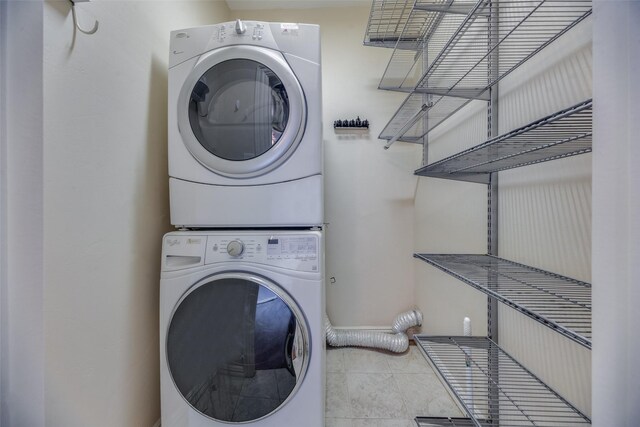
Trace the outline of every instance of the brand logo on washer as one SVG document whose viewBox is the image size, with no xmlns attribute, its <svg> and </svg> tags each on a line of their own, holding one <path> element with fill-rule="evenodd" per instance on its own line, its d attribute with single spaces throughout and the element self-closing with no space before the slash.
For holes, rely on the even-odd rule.
<svg viewBox="0 0 640 427">
<path fill-rule="evenodd" d="M 297 35 L 299 27 L 298 24 L 292 23 L 282 23 L 280 26 L 282 34 Z"/>
<path fill-rule="evenodd" d="M 179 239 L 167 239 L 166 243 L 167 243 L 168 246 L 172 246 L 179 245 L 180 243 Z"/>
</svg>

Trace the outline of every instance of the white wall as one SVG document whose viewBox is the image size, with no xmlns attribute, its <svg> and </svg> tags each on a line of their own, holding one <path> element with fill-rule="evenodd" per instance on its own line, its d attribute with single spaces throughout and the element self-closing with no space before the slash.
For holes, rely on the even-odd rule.
<svg viewBox="0 0 640 427">
<path fill-rule="evenodd" d="M 640 418 L 640 370 L 637 357 L 640 352 L 640 335 L 636 327 L 640 300 L 640 222 L 640 148 L 638 144 L 640 110 L 637 103 L 640 93 L 637 71 L 640 67 L 640 26 L 640 1 L 607 1 L 599 0 L 594 2 L 594 94 L 595 116 L 594 120 L 593 257 L 594 338 L 593 361 L 593 420 L 595 426 L 614 426 L 629 427 L 637 425 Z"/>
<path fill-rule="evenodd" d="M 487 187 L 479 184 L 420 177 L 415 199 L 415 232 L 414 247 L 416 253 L 486 253 L 487 243 Z M 477 335 L 486 335 L 486 296 L 447 274 L 417 259 L 412 263 L 416 273 L 416 304 L 422 310 L 424 319 L 421 333 L 436 335 L 461 335 L 464 316 L 471 319 L 473 332 Z M 486 138 L 486 103 L 472 102 L 453 117 L 429 133 L 429 145 L 428 152 L 429 162 L 434 162 L 464 149 L 483 142 Z"/>
<path fill-rule="evenodd" d="M 5 383 L 2 379 L 6 376 L 7 364 L 7 349 L 5 344 L 8 332 L 7 328 L 6 307 L 5 303 L 7 291 L 6 272 L 7 265 L 6 254 L 7 247 L 6 242 L 6 172 L 7 118 L 6 79 L 8 58 L 7 49 L 7 2 L 0 2 L 0 424 L 3 423 L 3 415 L 5 411 Z"/>
<path fill-rule="evenodd" d="M 74 33 L 69 3 L 65 1 L 10 2 L 2 7 L 9 14 L 3 18 L 3 56 L 10 59 L 2 71 L 7 127 L 3 134 L 2 185 L 6 185 L 7 213 L 2 230 L 6 230 L 7 268 L 3 266 L 2 319 L 2 426 L 152 426 L 159 417 L 159 382 L 157 322 L 160 243 L 163 232 L 169 229 L 166 160 L 166 76 L 169 30 L 227 20 L 229 11 L 223 2 L 142 2 L 97 1 L 79 5 L 79 16 L 85 28 L 98 18 L 101 29 L 93 36 Z"/>
<path fill-rule="evenodd" d="M 364 47 L 362 43 L 370 9 L 370 2 L 365 1 L 362 7 L 244 11 L 233 11 L 232 18 L 319 24 L 321 28 L 322 57 L 325 165 L 325 220 L 328 224 L 326 234 L 326 277 L 335 277 L 336 283 L 327 283 L 327 311 L 335 326 L 389 326 L 395 315 L 413 306 L 412 242 L 413 238 L 413 202 L 416 179 L 412 174 L 421 157 L 421 146 L 399 143 L 385 151 L 378 135 L 404 97 L 400 94 L 376 90 L 392 50 Z M 333 129 L 333 120 L 354 118 L 358 115 L 371 121 L 372 127 L 368 135 L 337 135 Z"/>
<path fill-rule="evenodd" d="M 3 47 L 2 70 L 3 108 L 2 157 L 2 174 L 0 178 L 3 193 L 2 232 L 3 257 L 0 318 L 2 346 L 0 371 L 2 375 L 1 393 L 0 398 L 2 402 L 0 424 L 8 426 L 44 426 L 44 392 L 43 277 L 43 170 L 43 130 L 42 37 L 43 6 L 41 2 L 9 2 L 3 5 L 2 38 Z"/>
</svg>

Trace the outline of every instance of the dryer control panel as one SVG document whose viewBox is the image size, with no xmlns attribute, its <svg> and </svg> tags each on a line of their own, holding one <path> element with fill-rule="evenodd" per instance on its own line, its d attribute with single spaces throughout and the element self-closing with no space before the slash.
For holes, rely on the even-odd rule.
<svg viewBox="0 0 640 427">
<path fill-rule="evenodd" d="M 212 39 L 219 43 L 224 43 L 233 40 L 241 40 L 245 42 L 252 41 L 261 41 L 265 35 L 265 23 L 253 21 L 245 21 L 237 20 L 233 22 L 224 23 L 214 26 Z M 268 28 L 266 31 L 268 36 L 270 35 Z"/>
</svg>

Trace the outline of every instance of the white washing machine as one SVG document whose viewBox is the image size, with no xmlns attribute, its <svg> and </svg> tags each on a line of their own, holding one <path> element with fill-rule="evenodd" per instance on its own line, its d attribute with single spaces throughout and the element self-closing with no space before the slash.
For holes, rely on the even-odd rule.
<svg viewBox="0 0 640 427">
<path fill-rule="evenodd" d="M 323 241 L 321 231 L 255 231 L 178 231 L 165 235 L 163 241 L 160 293 L 160 350 L 162 427 L 210 427 L 245 423 L 262 427 L 300 426 L 324 427 L 324 367 L 325 341 L 323 325 L 324 303 Z"/>
<path fill-rule="evenodd" d="M 173 225 L 196 228 L 287 227 L 321 225 L 323 221 L 321 83 L 319 26 L 306 24 L 271 23 L 241 20 L 171 32 L 168 93 L 168 141 L 171 211 L 171 221 Z"/>
</svg>

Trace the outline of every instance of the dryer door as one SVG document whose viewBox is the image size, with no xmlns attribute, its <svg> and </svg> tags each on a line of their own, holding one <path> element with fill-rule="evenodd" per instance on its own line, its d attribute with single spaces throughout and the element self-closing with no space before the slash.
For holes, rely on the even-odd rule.
<svg viewBox="0 0 640 427">
<path fill-rule="evenodd" d="M 278 410 L 294 395 L 304 378 L 308 366 L 309 350 L 309 330 L 300 309 L 289 295 L 276 284 L 262 277 L 247 273 L 235 272 L 211 276 L 195 284 L 181 299 L 176 306 L 168 325 L 166 343 L 167 366 L 176 388 L 190 406 L 204 416 L 223 422 L 249 422 L 263 418 Z"/>
<path fill-rule="evenodd" d="M 302 89 L 296 77 L 280 52 L 253 46 L 233 46 L 214 50 L 201 58 L 183 85 L 178 99 L 177 112 L 179 130 L 184 142 L 191 153 L 200 163 L 219 174 L 235 178 L 246 178 L 264 174 L 284 162 L 296 148 L 302 138 L 306 121 L 306 105 Z"/>
</svg>

